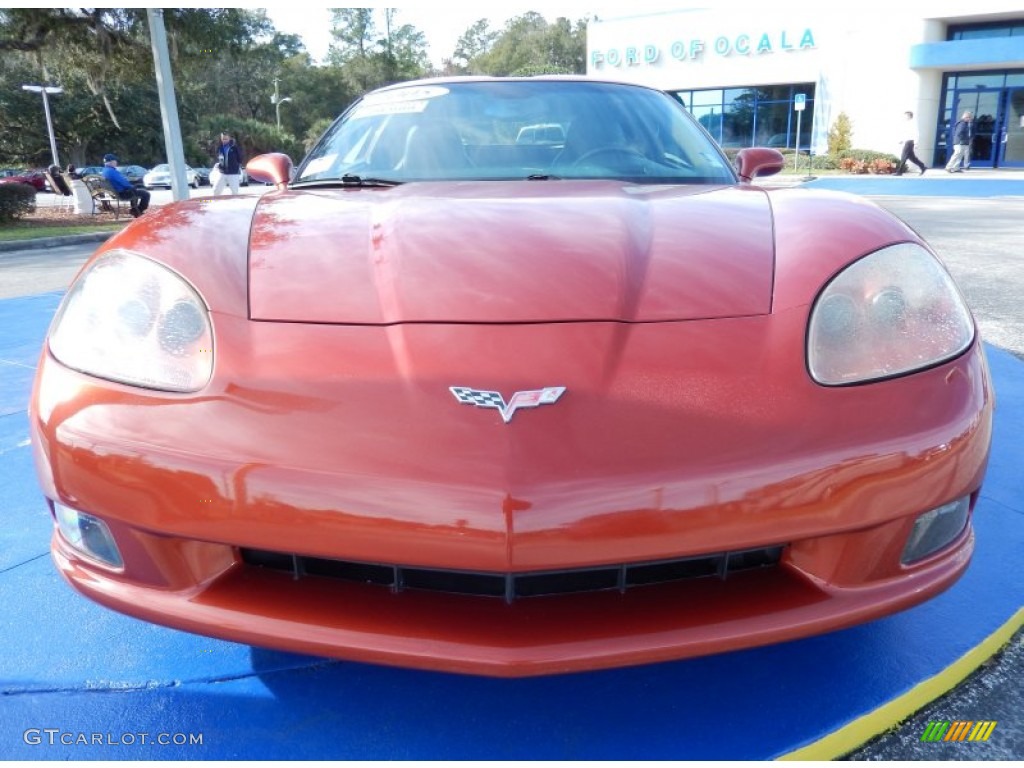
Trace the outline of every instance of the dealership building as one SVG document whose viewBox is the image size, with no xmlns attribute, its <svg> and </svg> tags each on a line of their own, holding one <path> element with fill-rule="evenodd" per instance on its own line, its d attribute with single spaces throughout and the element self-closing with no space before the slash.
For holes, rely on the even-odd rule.
<svg viewBox="0 0 1024 768">
<path fill-rule="evenodd" d="M 918 154 L 928 165 L 943 165 L 948 157 L 952 122 L 966 110 L 975 114 L 972 168 L 1024 168 L 1024 2 L 1020 0 L 933 0 L 927 3 L 912 1 L 858 11 L 858 4 L 774 5 L 763 11 L 732 4 L 594 20 L 588 24 L 588 75 L 651 85 L 673 93 L 724 147 L 769 146 L 826 152 L 828 131 L 842 113 L 852 122 L 852 147 L 898 153 L 907 129 L 906 110 L 917 116 Z"/>
</svg>

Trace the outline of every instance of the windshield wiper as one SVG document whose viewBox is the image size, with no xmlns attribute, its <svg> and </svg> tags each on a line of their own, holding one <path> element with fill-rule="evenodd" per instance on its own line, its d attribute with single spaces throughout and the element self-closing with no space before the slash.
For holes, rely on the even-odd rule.
<svg viewBox="0 0 1024 768">
<path fill-rule="evenodd" d="M 354 174 L 345 173 L 341 178 L 319 179 L 295 182 L 292 186 L 318 186 L 365 187 L 392 187 L 405 183 L 401 181 L 372 177 L 364 177 Z"/>
<path fill-rule="evenodd" d="M 556 175 L 550 174 L 539 173 L 535 174 L 531 174 L 527 176 L 527 180 L 537 181 L 556 180 L 561 180 L 562 177 Z"/>
</svg>

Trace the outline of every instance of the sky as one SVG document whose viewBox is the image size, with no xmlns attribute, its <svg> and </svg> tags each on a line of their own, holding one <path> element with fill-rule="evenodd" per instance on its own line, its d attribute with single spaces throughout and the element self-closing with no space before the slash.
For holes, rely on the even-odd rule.
<svg viewBox="0 0 1024 768">
<path fill-rule="evenodd" d="M 685 7 L 686 3 L 637 0 L 627 4 L 608 2 L 601 0 L 546 0 L 539 2 L 491 2 L 476 4 L 415 3 L 398 7 L 398 22 L 412 25 L 425 34 L 428 44 L 431 61 L 439 67 L 443 58 L 450 57 L 459 38 L 468 27 L 481 18 L 488 18 L 492 30 L 501 30 L 508 20 L 530 11 L 535 11 L 551 22 L 562 15 L 574 21 L 589 16 L 609 18 L 675 9 Z M 302 37 L 307 50 L 318 62 L 325 56 L 330 40 L 330 14 L 327 7 L 293 6 L 267 6 L 267 13 L 279 31 L 298 35 Z"/>
</svg>

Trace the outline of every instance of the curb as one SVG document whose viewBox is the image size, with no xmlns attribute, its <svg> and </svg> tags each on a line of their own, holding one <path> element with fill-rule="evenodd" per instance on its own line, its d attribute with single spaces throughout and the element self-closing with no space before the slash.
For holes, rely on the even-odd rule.
<svg viewBox="0 0 1024 768">
<path fill-rule="evenodd" d="M 21 240 L 14 241 L 0 242 L 0 253 L 4 252 L 41 249 L 95 242 L 104 242 L 116 233 L 116 231 L 102 232 Z"/>
</svg>

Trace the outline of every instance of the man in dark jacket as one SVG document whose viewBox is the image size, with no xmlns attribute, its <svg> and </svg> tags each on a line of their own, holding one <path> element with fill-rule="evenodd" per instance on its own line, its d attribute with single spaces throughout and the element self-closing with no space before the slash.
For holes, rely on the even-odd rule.
<svg viewBox="0 0 1024 768">
<path fill-rule="evenodd" d="M 126 176 L 117 169 L 118 159 L 113 153 L 104 155 L 104 168 L 102 172 L 102 176 L 121 199 L 130 201 L 131 214 L 136 218 L 147 210 L 150 202 L 150 194 L 147 190 L 136 188 Z"/>
<path fill-rule="evenodd" d="M 239 188 L 242 170 L 242 160 L 240 151 L 232 136 L 226 132 L 220 134 L 221 145 L 218 151 L 217 169 L 219 174 L 215 182 L 213 192 L 214 196 L 220 195 L 226 185 L 230 188 L 233 194 L 239 194 Z"/>
<path fill-rule="evenodd" d="M 951 173 L 957 173 L 968 169 L 970 165 L 971 155 L 972 123 L 973 115 L 970 111 L 965 111 L 960 120 L 955 123 L 953 130 L 953 137 L 954 151 L 945 169 Z"/>
</svg>

